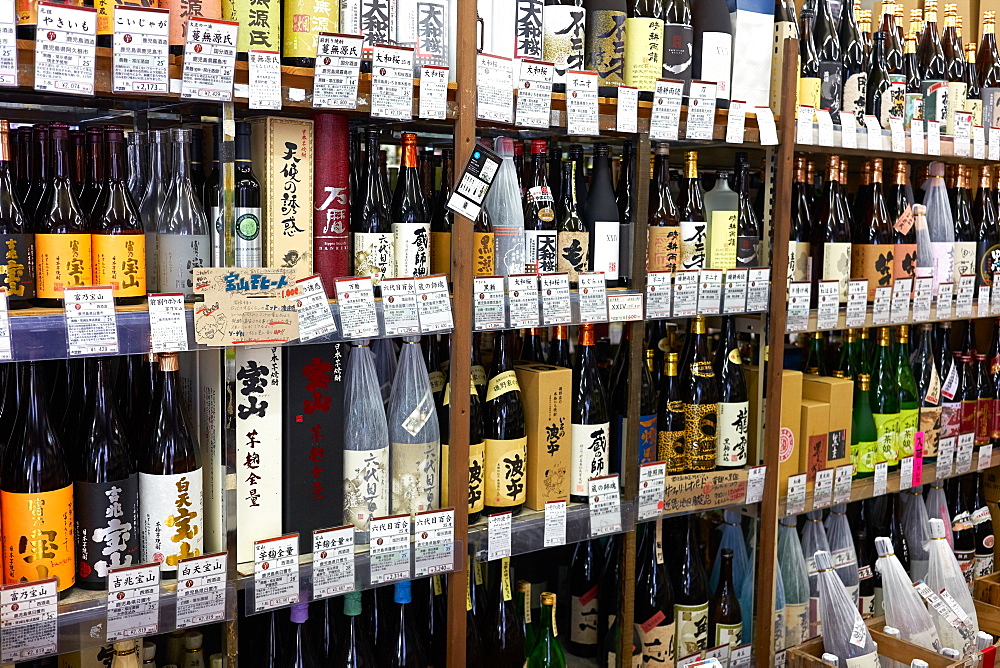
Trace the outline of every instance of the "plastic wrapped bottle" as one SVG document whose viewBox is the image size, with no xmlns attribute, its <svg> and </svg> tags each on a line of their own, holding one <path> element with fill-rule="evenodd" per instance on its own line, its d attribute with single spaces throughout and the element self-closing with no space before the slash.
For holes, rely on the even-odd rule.
<svg viewBox="0 0 1000 668">
<path fill-rule="evenodd" d="M 862 619 L 859 611 L 834 570 L 829 552 L 821 550 L 814 553 L 814 560 L 817 570 L 817 588 L 819 592 L 819 603 L 820 617 L 825 620 L 823 636 L 824 650 L 835 654 L 839 657 L 839 668 L 878 668 L 879 664 L 876 647 Z"/>
<path fill-rule="evenodd" d="M 743 581 L 748 569 L 748 559 L 746 546 L 741 525 L 741 515 L 737 512 L 730 510 L 723 510 L 723 524 L 719 526 L 722 534 L 716 556 L 712 563 L 709 585 L 710 591 L 716 591 L 718 584 L 722 550 L 730 548 L 733 552 L 733 572 L 734 584 L 737 591 L 742 591 Z"/>
<path fill-rule="evenodd" d="M 890 539 L 886 537 L 876 537 L 876 547 L 879 557 L 875 565 L 883 579 L 883 605 L 887 625 L 898 629 L 901 639 L 938 652 L 942 647 L 934 622 L 919 595 L 912 585 L 909 577 L 896 557 Z"/>
<path fill-rule="evenodd" d="M 924 186 L 923 204 L 926 208 L 927 223 L 934 263 L 933 293 L 936 297 L 939 284 L 943 282 L 959 282 L 954 277 L 955 243 L 955 227 L 944 178 L 944 164 L 939 162 L 932 162 L 929 167 L 929 177 Z"/>
<path fill-rule="evenodd" d="M 779 526 L 777 557 L 785 592 L 785 648 L 795 646 L 808 640 L 809 603 L 810 593 L 808 570 L 797 531 L 794 517 L 780 519 Z"/>
<path fill-rule="evenodd" d="M 838 504 L 832 507 L 825 523 L 825 528 L 833 562 L 836 570 L 849 594 L 857 606 L 859 594 L 859 583 L 858 564 L 851 530 L 846 513 L 846 504 Z"/>
<path fill-rule="evenodd" d="M 953 547 L 953 539 L 951 527 L 952 523 L 948 508 L 947 497 L 943 488 L 943 481 L 936 481 L 931 483 L 930 488 L 925 499 L 925 505 L 929 519 L 937 518 L 942 520 L 945 532 L 945 538 L 950 548 Z"/>
<path fill-rule="evenodd" d="M 502 164 L 486 197 L 485 204 L 495 234 L 495 272 L 500 275 L 507 275 L 524 273 L 524 227 L 523 208 L 521 204 L 521 189 L 516 168 L 513 160 L 514 152 L 514 140 L 507 137 L 497 137 L 494 143 L 496 152 L 502 159 Z"/>
<path fill-rule="evenodd" d="M 802 530 L 802 550 L 805 555 L 813 555 L 820 551 L 830 554 L 830 549 L 826 533 L 822 521 L 822 511 L 816 510 L 808 512 L 806 523 Z M 809 627 L 808 639 L 822 634 L 821 618 L 819 604 L 819 588 L 818 569 L 812 557 L 807 557 L 806 561 L 809 577 L 810 596 Z"/>
<path fill-rule="evenodd" d="M 910 489 L 900 493 L 903 511 L 902 526 L 908 549 L 910 564 L 910 579 L 914 582 L 925 578 L 927 571 L 929 557 L 925 545 L 929 539 L 929 535 L 927 527 L 928 515 L 921 493 L 921 487 Z"/>
<path fill-rule="evenodd" d="M 397 367 L 397 351 L 395 342 L 392 338 L 375 339 L 371 346 L 381 395 L 384 407 L 388 404 L 390 394 Z"/>
<path fill-rule="evenodd" d="M 932 591 L 940 595 L 945 592 L 950 595 L 971 620 L 972 624 L 971 634 L 959 632 L 940 615 L 936 614 L 932 615 L 938 630 L 942 645 L 961 650 L 970 642 L 973 646 L 979 629 L 975 607 L 967 586 L 964 575 L 952 550 L 945 541 L 945 527 L 941 519 L 934 517 L 929 520 L 930 541 L 927 546 L 929 554 L 928 574 L 925 581 Z"/>
</svg>

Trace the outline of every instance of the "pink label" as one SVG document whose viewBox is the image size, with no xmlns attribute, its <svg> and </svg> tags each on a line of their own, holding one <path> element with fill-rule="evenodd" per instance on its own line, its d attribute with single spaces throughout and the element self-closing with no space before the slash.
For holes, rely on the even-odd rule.
<svg viewBox="0 0 1000 668">
<path fill-rule="evenodd" d="M 923 431 L 917 431 L 914 437 L 914 454 L 912 482 L 913 486 L 920 486 L 922 483 L 923 464 L 922 457 L 924 449 L 924 443 L 925 437 Z"/>
<path fill-rule="evenodd" d="M 657 611 L 657 613 L 643 624 L 641 624 L 641 628 L 644 634 L 648 634 L 665 619 L 665 614 L 661 611 Z"/>
</svg>

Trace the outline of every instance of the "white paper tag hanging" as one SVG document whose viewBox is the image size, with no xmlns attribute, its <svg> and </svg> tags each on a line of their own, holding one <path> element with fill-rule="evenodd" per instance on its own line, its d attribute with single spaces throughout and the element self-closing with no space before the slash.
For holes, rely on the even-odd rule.
<svg viewBox="0 0 1000 668">
<path fill-rule="evenodd" d="M 566 544 L 566 520 L 567 502 L 564 500 L 546 502 L 544 513 L 544 524 L 543 547 L 552 547 Z"/>
<path fill-rule="evenodd" d="M 444 120 L 447 116 L 449 68 L 444 66 L 422 65 L 420 69 L 420 94 L 418 104 L 418 117 L 423 119 Z"/>
<path fill-rule="evenodd" d="M 866 130 L 867 149 L 870 151 L 883 151 L 882 129 L 877 119 L 874 115 L 864 115 L 864 123 Z"/>
<path fill-rule="evenodd" d="M 856 280 L 851 280 L 848 285 L 848 299 L 846 311 L 846 326 L 850 328 L 864 327 L 867 316 L 867 306 L 868 282 L 865 278 Z"/>
<path fill-rule="evenodd" d="M 511 328 L 530 328 L 539 326 L 539 297 L 537 275 L 533 274 L 527 275 L 511 275 L 507 277 L 507 289 Z"/>
<path fill-rule="evenodd" d="M 354 528 L 352 524 L 342 527 L 313 531 L 313 566 L 312 583 L 314 600 L 325 598 L 355 590 Z"/>
<path fill-rule="evenodd" d="M 940 133 L 940 121 L 932 120 L 927 121 L 927 153 L 932 156 L 941 156 Z"/>
<path fill-rule="evenodd" d="M 514 68 L 510 58 L 481 53 L 477 57 L 477 119 L 509 124 L 513 122 L 513 108 Z"/>
<path fill-rule="evenodd" d="M 223 621 L 226 613 L 227 553 L 223 552 L 180 560 L 178 566 L 175 627 L 180 629 Z"/>
<path fill-rule="evenodd" d="M 959 157 L 968 157 L 970 153 L 972 118 L 972 114 L 966 112 L 956 111 L 954 115 L 953 142 L 954 154 Z"/>
<path fill-rule="evenodd" d="M 590 534 L 592 538 L 607 534 L 620 532 L 622 530 L 620 496 L 617 473 L 609 476 L 590 479 L 588 488 L 590 519 Z"/>
<path fill-rule="evenodd" d="M 640 465 L 638 504 L 638 517 L 640 521 L 658 517 L 662 514 L 664 506 L 665 476 L 666 466 L 664 462 L 654 462 L 647 464 Z"/>
<path fill-rule="evenodd" d="M 550 124 L 552 84 L 555 66 L 551 63 L 524 59 L 521 63 L 521 78 L 519 84 L 516 106 L 516 122 L 517 126 L 547 128 Z"/>
<path fill-rule="evenodd" d="M 567 130 L 569 135 L 580 135 L 595 136 L 600 134 L 598 118 L 598 77 L 597 72 L 569 70 L 566 76 L 566 102 Z"/>
<path fill-rule="evenodd" d="M 410 579 L 411 535 L 411 521 L 408 513 L 382 518 L 374 518 L 369 522 L 370 534 L 370 582 L 375 585 Z"/>
<path fill-rule="evenodd" d="M 188 23 L 183 65 L 181 99 L 200 99 L 223 102 L 232 100 L 237 45 L 238 22 L 204 18 L 190 18 Z"/>
<path fill-rule="evenodd" d="M 673 317 L 691 317 L 697 314 L 698 304 L 699 272 L 695 270 L 681 270 L 674 273 L 673 302 Z"/>
<path fill-rule="evenodd" d="M 726 281 L 724 295 L 723 310 L 726 315 L 733 314 L 743 313 L 747 311 L 746 307 L 748 278 L 748 269 L 733 268 L 726 270 Z"/>
<path fill-rule="evenodd" d="M 769 307 L 770 277 L 770 268 L 766 267 L 761 267 L 757 268 L 750 268 L 748 276 L 748 281 L 746 305 L 746 311 L 752 313 L 766 311 Z"/>
<path fill-rule="evenodd" d="M 129 566 L 109 570 L 108 576 L 106 641 L 111 642 L 123 639 L 155 635 L 158 631 L 160 588 L 160 564 L 154 564 Z"/>
<path fill-rule="evenodd" d="M 746 107 L 746 102 L 734 100 L 730 102 L 727 120 L 726 143 L 739 144 L 744 143 L 745 133 Z"/>
<path fill-rule="evenodd" d="M 691 81 L 686 128 L 686 138 L 696 140 L 711 140 L 714 136 L 716 100 L 717 83 L 698 81 Z"/>
<path fill-rule="evenodd" d="M 387 45 L 377 45 L 373 47 L 372 70 L 371 117 L 376 118 L 383 118 L 399 120 L 410 120 L 412 116 L 413 84 L 413 64 L 414 50 L 411 48 Z"/>
<path fill-rule="evenodd" d="M 796 143 L 806 145 L 813 144 L 813 128 L 815 116 L 815 107 L 808 105 L 799 105 L 797 110 L 796 123 Z"/>
<path fill-rule="evenodd" d="M 659 79 L 656 84 L 656 88 L 653 95 L 653 105 L 650 122 L 650 138 L 656 140 L 672 140 L 676 141 L 679 137 L 679 126 L 683 87 L 683 82 L 665 79 Z"/>
<path fill-rule="evenodd" d="M 851 114 L 841 114 L 841 146 L 844 148 L 857 149 L 857 131 L 856 118 Z"/>
<path fill-rule="evenodd" d="M 769 106 L 756 106 L 754 110 L 758 125 L 760 143 L 763 145 L 778 145 L 777 131 L 773 113 Z"/>
<path fill-rule="evenodd" d="M 816 111 L 817 127 L 817 145 L 831 147 L 834 145 L 834 131 L 832 119 L 827 109 L 820 109 Z"/>
<path fill-rule="evenodd" d="M 905 152 L 906 148 L 905 132 L 902 118 L 896 117 L 890 117 L 889 122 L 890 126 L 891 148 L 893 152 Z"/>
<path fill-rule="evenodd" d="M 7 585 L 0 590 L 0 658 L 4 663 L 32 659 L 56 653 L 58 630 L 58 599 L 56 578 L 20 584 Z"/>
<path fill-rule="evenodd" d="M 481 213 L 483 202 L 496 175 L 501 163 L 500 157 L 490 150 L 482 146 L 477 145 L 472 151 L 458 184 L 447 203 L 447 207 L 454 212 L 475 221 Z"/>
<path fill-rule="evenodd" d="M 504 278 L 500 276 L 474 277 L 474 293 L 476 297 L 474 304 L 474 328 L 478 331 L 502 329 L 506 326 L 506 302 L 504 292 Z"/>
<path fill-rule="evenodd" d="M 453 321 L 450 296 L 448 290 L 447 276 L 440 274 L 416 278 L 415 285 L 421 334 L 429 334 L 453 329 Z"/>
<path fill-rule="evenodd" d="M 320 275 L 315 275 L 295 281 L 299 293 L 292 298 L 296 301 L 299 323 L 299 340 L 305 342 L 337 332 L 337 328 Z"/>
<path fill-rule="evenodd" d="M 976 125 L 972 127 L 973 158 L 979 160 L 985 159 L 985 136 L 983 126 Z"/>
<path fill-rule="evenodd" d="M 169 92 L 169 10 L 116 4 L 113 7 L 113 49 L 112 53 L 113 89 L 115 93 L 159 93 L 164 94 Z"/>
<path fill-rule="evenodd" d="M 511 511 L 490 515 L 487 520 L 488 542 L 487 560 L 491 561 L 511 556 Z"/>
<path fill-rule="evenodd" d="M 119 347 L 116 315 L 114 305 L 113 290 L 109 285 L 77 288 L 64 288 L 64 304 L 66 316 L 66 330 L 70 357 L 100 354 L 118 354 Z"/>
<path fill-rule="evenodd" d="M 550 326 L 570 323 L 572 319 L 568 278 L 568 274 L 564 273 L 544 274 L 539 276 L 543 326 Z"/>
<path fill-rule="evenodd" d="M 280 53 L 276 51 L 251 50 L 248 54 L 249 109 L 280 110 L 282 105 Z"/>
<path fill-rule="evenodd" d="M 988 138 L 988 159 L 991 161 L 995 161 L 1000 160 L 1000 128 L 991 126 Z"/>
<path fill-rule="evenodd" d="M 18 82 L 17 69 L 16 23 L 15 0 L 1 0 L 0 5 L 0 86 L 16 86 Z"/>
<path fill-rule="evenodd" d="M 454 508 L 420 512 L 415 516 L 414 529 L 414 577 L 422 577 L 454 570 Z"/>
<path fill-rule="evenodd" d="M 149 294 L 148 299 L 148 311 L 150 324 L 151 344 L 151 352 L 159 352 L 183 351 L 188 349 L 188 341 L 186 323 L 186 317 L 183 294 Z"/>
<path fill-rule="evenodd" d="M 371 277 L 354 277 L 335 281 L 335 289 L 337 296 L 343 335 L 346 339 L 371 338 L 379 336 L 379 325 L 376 311 Z"/>
<path fill-rule="evenodd" d="M 35 47 L 34 86 L 36 91 L 66 93 L 93 96 L 96 60 L 96 33 L 97 9 L 61 4 L 39 2 L 37 6 L 37 21 Z"/>
<path fill-rule="evenodd" d="M 922 121 L 918 120 L 911 123 L 910 132 L 910 148 L 912 153 L 917 154 L 925 154 L 925 136 Z"/>
<path fill-rule="evenodd" d="M 420 328 L 415 282 L 414 278 L 401 278 L 397 279 L 383 279 L 381 284 L 382 298 L 382 313 L 386 336 L 413 335 L 419 334 Z"/>
<path fill-rule="evenodd" d="M 317 42 L 317 52 L 315 62 L 312 103 L 314 108 L 356 109 L 358 86 L 363 38 L 359 36 L 328 33 L 320 33 Z"/>
<path fill-rule="evenodd" d="M 291 534 L 254 542 L 254 611 L 259 613 L 264 611 L 299 603 L 299 593 L 298 534 Z"/>
<path fill-rule="evenodd" d="M 618 94 L 617 107 L 616 130 L 621 133 L 635 133 L 638 129 L 637 114 L 638 116 L 638 102 L 639 92 L 637 88 L 626 86 L 620 86 L 617 90 Z"/>
<path fill-rule="evenodd" d="M 662 319 L 671 317 L 671 282 L 672 274 L 668 272 L 648 272 L 647 277 L 646 308 L 646 319 Z"/>
</svg>

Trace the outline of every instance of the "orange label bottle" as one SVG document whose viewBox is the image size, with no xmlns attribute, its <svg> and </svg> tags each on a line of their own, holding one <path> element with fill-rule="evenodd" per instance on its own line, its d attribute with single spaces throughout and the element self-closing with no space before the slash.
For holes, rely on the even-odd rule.
<svg viewBox="0 0 1000 668">
<path fill-rule="evenodd" d="M 64 287 L 93 285 L 92 247 L 90 234 L 36 234 L 36 256 L 37 260 L 36 273 L 37 297 L 47 299 L 62 299 Z"/>
<path fill-rule="evenodd" d="M 145 272 L 146 268 L 145 235 L 141 234 L 96 234 L 92 236 L 92 250 L 95 285 L 112 285 L 115 297 L 127 297 L 144 296 L 146 292 L 146 283 Z"/>
<path fill-rule="evenodd" d="M 62 591 L 73 586 L 75 582 L 74 555 L 74 521 L 72 484 L 54 491 L 38 493 L 19 493 L 0 491 L 0 522 L 2 526 L 3 566 L 4 584 L 14 584 L 58 577 L 58 590 Z"/>
</svg>

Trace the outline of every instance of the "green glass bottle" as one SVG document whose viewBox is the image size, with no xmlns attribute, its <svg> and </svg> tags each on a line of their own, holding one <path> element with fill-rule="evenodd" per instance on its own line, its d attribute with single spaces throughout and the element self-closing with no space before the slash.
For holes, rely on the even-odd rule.
<svg viewBox="0 0 1000 668">
<path fill-rule="evenodd" d="M 919 426 L 919 414 L 920 400 L 910 362 L 909 327 L 904 325 L 898 328 L 895 349 L 896 366 L 900 400 L 899 434 L 898 447 L 900 457 L 912 456 L 914 452 L 914 439 Z"/>
<path fill-rule="evenodd" d="M 544 591 L 541 595 L 541 604 L 540 619 L 542 628 L 535 646 L 528 657 L 526 664 L 528 668 L 566 668 L 566 661 L 561 646 L 557 639 L 558 632 L 556 622 L 556 594 Z"/>
<path fill-rule="evenodd" d="M 898 440 L 899 442 L 900 396 L 895 360 L 891 352 L 889 327 L 880 327 L 878 331 L 878 347 L 875 357 L 872 376 L 872 388 L 870 397 L 871 407 L 878 435 L 878 445 L 875 462 L 887 462 L 891 470 L 899 466 Z"/>
<path fill-rule="evenodd" d="M 857 381 L 854 386 L 854 403 L 852 417 L 851 454 L 855 477 L 866 477 L 873 475 L 878 441 L 878 434 L 871 407 L 870 390 L 870 376 L 865 373 L 859 373 Z"/>
<path fill-rule="evenodd" d="M 824 335 L 822 331 L 813 333 L 809 343 L 804 369 L 805 373 L 810 375 L 829 376 L 825 359 Z"/>
<path fill-rule="evenodd" d="M 524 651 L 526 656 L 530 656 L 538 637 L 535 624 L 532 617 L 530 596 L 531 586 L 529 582 L 525 580 L 517 580 L 517 601 L 516 601 L 524 637 Z"/>
<path fill-rule="evenodd" d="M 855 379 L 858 373 L 858 370 L 855 365 L 854 348 L 856 344 L 857 335 L 856 330 L 852 328 L 847 330 L 841 346 L 841 354 L 833 376 L 846 379 Z"/>
</svg>

